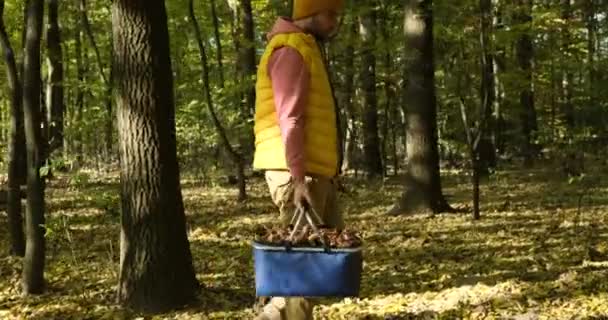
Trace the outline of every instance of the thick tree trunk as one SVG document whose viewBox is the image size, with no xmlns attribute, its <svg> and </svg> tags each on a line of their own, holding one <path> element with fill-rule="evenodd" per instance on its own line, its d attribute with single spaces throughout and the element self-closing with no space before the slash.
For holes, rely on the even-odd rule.
<svg viewBox="0 0 608 320">
<path fill-rule="evenodd" d="M 534 100 L 533 83 L 533 62 L 534 54 L 532 38 L 530 29 L 532 20 L 531 12 L 532 8 L 532 0 L 519 0 L 515 3 L 517 6 L 517 12 L 514 20 L 521 24 L 526 24 L 525 30 L 517 41 L 516 45 L 518 65 L 524 76 L 522 86 L 519 97 L 521 108 L 521 113 L 522 132 L 524 140 L 523 155 L 524 153 L 524 162 L 526 166 L 530 166 L 535 156 L 532 143 L 537 127 L 537 119 Z"/>
<path fill-rule="evenodd" d="M 116 100 L 120 145 L 122 218 L 119 299 L 122 304 L 139 311 L 155 313 L 181 306 L 194 298 L 198 287 L 186 232 L 186 225 L 177 158 L 175 130 L 175 111 L 173 91 L 173 80 L 169 46 L 169 38 L 165 5 L 163 0 L 114 0 L 112 7 L 114 62 L 117 91 Z"/>
<path fill-rule="evenodd" d="M 230 143 L 226 131 L 220 122 L 216 114 L 211 93 L 211 89 L 209 75 L 209 70 L 206 52 L 204 45 L 202 36 L 194 10 L 193 0 L 189 0 L 189 14 L 194 29 L 198 47 L 199 49 L 202 69 L 201 76 L 203 83 L 208 110 L 210 114 L 217 132 L 220 137 L 221 143 L 230 156 L 232 161 L 236 168 L 239 188 L 239 193 L 238 200 L 243 201 L 247 199 L 243 159 L 234 149 Z"/>
<path fill-rule="evenodd" d="M 20 172 L 19 159 L 19 155 L 25 153 L 25 140 L 23 124 L 22 93 L 22 86 L 18 71 L 14 53 L 3 21 L 4 0 L 0 0 L 0 46 L 5 58 L 8 83 L 11 95 L 10 114 L 10 134 L 8 150 L 8 175 L 7 212 L 9 223 L 9 229 L 11 245 L 11 254 L 23 257 L 25 253 L 25 239 L 23 229 L 22 210 L 20 198 L 20 183 L 23 178 Z"/>
<path fill-rule="evenodd" d="M 41 117 L 40 108 L 41 76 L 40 53 L 44 6 L 42 0 L 30 0 L 27 17 L 27 30 L 24 57 L 23 88 L 23 99 L 25 131 L 27 148 L 27 197 L 26 222 L 26 248 L 22 279 L 23 294 L 38 294 L 44 291 L 45 242 L 44 232 L 45 216 L 44 189 L 43 182 L 40 176 L 40 168 L 43 162 L 41 146 L 42 141 L 40 126 Z"/>
<path fill-rule="evenodd" d="M 437 131 L 437 124 L 433 48 L 433 17 L 431 0 L 409 0 L 406 8 L 405 17 L 405 27 L 406 45 L 413 55 L 409 62 L 407 94 L 408 99 L 407 122 L 407 157 L 408 171 L 405 183 L 405 190 L 399 202 L 388 212 L 392 214 L 404 213 L 421 208 L 429 210 L 434 213 L 451 210 L 442 193 L 439 169 L 439 161 Z"/>
<path fill-rule="evenodd" d="M 58 20 L 58 0 L 48 0 L 47 38 L 48 66 L 48 70 L 49 80 L 47 90 L 47 111 L 48 133 L 48 151 L 49 155 L 55 150 L 63 147 L 63 134 L 64 94 L 64 88 L 63 83 L 64 79 L 63 66 L 63 57 L 61 45 L 61 35 Z"/>
<path fill-rule="evenodd" d="M 376 93 L 376 59 L 374 54 L 376 37 L 376 8 L 367 8 L 365 13 L 360 18 L 360 28 L 359 32 L 362 40 L 362 59 L 361 72 L 362 90 L 364 91 L 363 106 L 363 149 L 365 161 L 365 167 L 369 177 L 375 177 L 383 175 L 382 161 L 380 149 L 381 144 L 378 134 L 378 109 Z M 369 5 L 374 6 L 373 2 Z"/>
</svg>

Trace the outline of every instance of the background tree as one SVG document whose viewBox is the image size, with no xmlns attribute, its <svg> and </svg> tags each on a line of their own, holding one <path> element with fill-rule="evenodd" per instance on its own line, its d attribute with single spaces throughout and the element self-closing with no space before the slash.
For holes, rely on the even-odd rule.
<svg viewBox="0 0 608 320">
<path fill-rule="evenodd" d="M 383 167 L 380 149 L 381 144 L 378 134 L 378 107 L 376 91 L 376 60 L 374 50 L 376 44 L 377 22 L 376 5 L 375 1 L 369 1 L 363 13 L 359 19 L 359 33 L 360 31 L 362 49 L 361 80 L 362 90 L 364 91 L 363 104 L 363 149 L 365 160 L 365 166 L 369 176 L 381 176 L 383 173 Z"/>
<path fill-rule="evenodd" d="M 42 119 L 40 104 L 41 80 L 41 68 L 40 57 L 44 4 L 42 0 L 30 0 L 28 4 L 27 19 L 27 29 L 24 56 L 23 87 L 23 99 L 25 131 L 27 150 L 27 203 L 25 219 L 26 224 L 26 248 L 23 266 L 22 286 L 24 294 L 38 294 L 43 292 L 45 284 L 44 277 L 45 255 L 45 215 L 44 186 L 40 172 L 44 159 L 44 151 L 42 135 L 40 124 Z"/>
<path fill-rule="evenodd" d="M 191 19 L 201 58 L 201 65 L 202 69 L 201 74 L 207 107 L 213 121 L 215 127 L 220 138 L 220 142 L 223 146 L 223 147 L 230 156 L 233 163 L 236 168 L 239 187 L 239 201 L 243 201 L 247 198 L 246 189 L 246 185 L 244 167 L 242 156 L 233 148 L 228 138 L 226 131 L 220 122 L 215 111 L 211 90 L 211 87 L 209 77 L 209 69 L 207 61 L 207 56 L 199 25 L 195 14 L 193 0 L 189 0 L 189 14 Z M 221 57 L 221 47 L 218 41 L 218 57 Z M 224 73 L 221 69 L 221 58 L 218 58 L 218 64 L 220 67 L 220 73 Z M 223 76 L 220 76 L 220 84 L 223 88 Z M 212 6 L 212 12 L 215 12 L 214 6 Z M 214 22 L 214 27 L 217 31 L 217 26 Z M 216 33 L 216 39 L 220 39 L 219 38 Z"/>
<path fill-rule="evenodd" d="M 22 210 L 20 192 L 20 184 L 24 178 L 19 165 L 20 154 L 25 153 L 25 140 L 23 122 L 22 85 L 17 68 L 17 64 L 15 58 L 15 54 L 10 42 L 9 36 L 6 31 L 3 17 L 4 9 L 4 0 L 0 0 L 0 43 L 6 64 L 7 77 L 10 94 L 10 131 L 8 151 L 8 187 L 6 200 L 6 208 L 9 220 L 9 231 L 11 235 L 11 253 L 18 256 L 24 256 L 25 252 L 25 240 L 23 230 Z"/>
<path fill-rule="evenodd" d="M 407 45 L 412 55 L 409 62 L 408 83 L 407 95 L 408 99 L 407 114 L 407 156 L 408 170 L 406 178 L 406 190 L 397 204 L 389 212 L 393 214 L 401 213 L 414 206 L 420 206 L 430 209 L 434 214 L 447 210 L 449 207 L 442 193 L 439 171 L 439 157 L 437 141 L 437 124 L 435 88 L 435 74 L 433 43 L 433 21 L 432 0 L 417 1 L 413 0 L 408 2 L 405 13 L 405 32 Z"/>
<path fill-rule="evenodd" d="M 61 148 L 63 144 L 63 124 L 64 102 L 64 88 L 63 57 L 61 43 L 61 35 L 58 16 L 58 0 L 48 0 L 48 11 L 46 37 L 47 44 L 48 62 L 48 83 L 46 93 L 48 134 L 46 134 L 49 145 L 47 151 L 50 155 L 55 149 Z"/>
</svg>

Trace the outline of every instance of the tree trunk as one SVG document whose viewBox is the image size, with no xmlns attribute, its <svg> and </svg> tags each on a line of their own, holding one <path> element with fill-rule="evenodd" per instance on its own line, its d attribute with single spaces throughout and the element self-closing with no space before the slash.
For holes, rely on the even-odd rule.
<svg viewBox="0 0 608 320">
<path fill-rule="evenodd" d="M 82 32 L 80 28 L 75 31 L 75 47 L 77 79 L 76 92 L 76 100 L 74 113 L 74 117 L 72 122 L 76 128 L 74 130 L 75 134 L 72 140 L 72 145 L 75 149 L 71 151 L 75 153 L 77 161 L 80 165 L 83 159 L 84 146 L 84 136 L 82 128 L 77 125 L 83 122 L 82 121 L 84 109 L 84 101 L 85 85 L 84 81 L 85 71 L 85 63 L 83 63 L 84 56 L 87 56 L 83 54 Z M 82 25 L 82 19 L 79 20 Z"/>
<path fill-rule="evenodd" d="M 532 143 L 537 128 L 537 119 L 534 101 L 533 82 L 533 61 L 534 55 L 531 31 L 532 15 L 531 17 L 532 4 L 532 0 L 519 0 L 515 3 L 517 6 L 517 12 L 515 18 L 516 22 L 526 25 L 525 30 L 517 41 L 516 47 L 517 51 L 517 58 L 519 67 L 524 76 L 522 86 L 520 93 L 521 117 L 524 148 L 523 150 L 524 156 L 524 165 L 528 166 L 532 165 L 535 154 Z"/>
<path fill-rule="evenodd" d="M 564 24 L 561 31 L 562 39 L 562 48 L 560 51 L 564 54 L 561 61 L 563 65 L 562 69 L 561 90 L 561 107 L 564 120 L 569 129 L 573 129 L 575 120 L 574 115 L 574 110 L 572 102 L 572 94 L 573 74 L 571 70 L 571 59 L 569 59 L 572 42 L 572 37 L 570 33 L 570 27 L 572 16 L 571 0 L 560 0 L 561 3 L 562 17 Z"/>
<path fill-rule="evenodd" d="M 0 47 L 5 57 L 8 85 L 11 94 L 10 115 L 10 134 L 7 159 L 8 159 L 8 182 L 7 205 L 7 212 L 9 223 L 9 229 L 11 245 L 11 254 L 18 256 L 23 257 L 25 253 L 25 241 L 23 229 L 22 210 L 20 196 L 20 183 L 22 179 L 20 176 L 19 155 L 25 152 L 25 138 L 23 128 L 22 87 L 18 72 L 14 53 L 3 21 L 4 0 L 0 0 Z"/>
<path fill-rule="evenodd" d="M 221 143 L 231 158 L 231 159 L 237 170 L 237 174 L 239 189 L 238 201 L 243 201 L 247 199 L 246 188 L 246 183 L 244 171 L 244 166 L 242 158 L 234 149 L 230 143 L 226 131 L 220 122 L 216 114 L 211 93 L 211 89 L 209 77 L 209 70 L 206 53 L 199 26 L 194 10 L 193 0 L 189 0 L 189 14 L 195 33 L 200 55 L 202 69 L 201 76 L 203 83 L 208 110 L 211 116 L 213 123 L 221 141 Z"/>
<path fill-rule="evenodd" d="M 386 49 L 384 56 L 385 77 L 383 82 L 385 99 L 384 110 L 384 120 L 382 134 L 382 154 L 384 174 L 388 176 L 388 151 L 389 143 L 395 139 L 389 139 L 389 129 L 394 132 L 393 127 L 394 127 L 393 108 L 394 93 L 392 89 L 392 69 L 393 65 L 392 56 L 390 50 Z M 385 6 L 382 11 L 384 16 L 381 20 L 381 32 L 383 41 L 386 46 L 390 42 L 390 37 L 389 27 L 393 25 L 389 15 L 389 9 Z M 397 170 L 397 166 L 394 159 L 393 165 L 395 173 Z"/>
<path fill-rule="evenodd" d="M 378 110 L 376 92 L 376 77 L 375 73 L 376 65 L 376 59 L 374 54 L 376 38 L 376 9 L 372 7 L 366 9 L 366 12 L 360 16 L 359 22 L 360 28 L 359 32 L 362 40 L 362 61 L 361 72 L 362 90 L 364 91 L 363 108 L 363 149 L 365 160 L 365 167 L 369 177 L 377 177 L 383 174 L 382 162 L 380 148 L 380 140 L 378 136 Z M 374 6 L 373 0 L 369 5 Z"/>
<path fill-rule="evenodd" d="M 409 103 L 407 113 L 407 157 L 408 171 L 405 183 L 405 190 L 399 202 L 388 212 L 392 214 L 404 213 L 421 208 L 429 210 L 434 214 L 444 211 L 452 211 L 442 194 L 439 167 L 437 128 L 437 115 L 436 106 L 433 47 L 433 17 L 431 0 L 409 0 L 405 12 L 405 27 L 406 45 L 412 55 L 409 62 L 407 96 Z"/>
<path fill-rule="evenodd" d="M 499 42 L 494 35 L 492 39 L 495 45 L 495 52 L 493 61 L 494 67 L 494 97 L 493 116 L 492 118 L 494 123 L 489 127 L 492 143 L 497 153 L 502 153 L 505 148 L 503 136 L 503 131 L 504 121 L 502 109 L 505 99 L 505 91 L 504 86 L 498 75 L 506 72 L 506 51 L 504 46 L 497 45 Z M 493 22 L 494 28 L 497 31 L 504 29 L 503 14 L 503 8 L 504 4 L 499 0 L 492 0 L 492 6 L 495 10 Z"/>
<path fill-rule="evenodd" d="M 494 58 L 490 44 L 491 38 L 493 20 L 492 5 L 492 0 L 480 0 L 481 27 L 480 38 L 480 42 L 482 51 L 481 60 L 481 78 L 480 105 L 483 113 L 481 116 L 485 118 L 483 121 L 491 131 L 494 126 L 496 121 L 493 117 L 493 106 L 495 101 L 494 64 L 493 62 Z M 478 174 L 488 175 L 488 169 L 496 167 L 496 147 L 491 139 L 483 135 L 479 147 L 479 161 L 478 165 L 479 169 Z"/>
<path fill-rule="evenodd" d="M 49 82 L 47 90 L 47 113 L 49 143 L 47 151 L 49 154 L 63 146 L 63 124 L 64 102 L 64 90 L 63 83 L 64 79 L 63 66 L 63 57 L 61 45 L 61 35 L 58 20 L 58 0 L 48 0 L 47 40 Z"/>
<path fill-rule="evenodd" d="M 254 78 L 256 71 L 256 62 L 255 43 L 254 24 L 251 0 L 239 0 L 240 4 L 242 18 L 241 22 L 243 34 L 245 38 L 244 42 L 240 43 L 240 56 L 239 63 L 242 69 L 241 79 L 246 88 L 243 93 L 243 114 L 245 119 L 242 119 L 247 123 L 251 123 L 247 120 L 253 118 L 255 110 L 255 102 L 256 96 Z M 253 154 L 254 146 L 254 139 L 253 130 L 249 130 L 247 135 L 243 142 L 245 145 L 244 154 Z"/>
<path fill-rule="evenodd" d="M 343 165 L 342 166 L 344 172 L 354 168 L 356 164 L 354 162 L 356 150 L 357 140 L 356 128 L 355 124 L 354 97 L 355 93 L 354 88 L 354 69 L 350 66 L 354 66 L 354 61 L 355 51 L 354 42 L 357 35 L 357 24 L 354 19 L 349 19 L 348 30 L 348 38 L 349 40 L 345 51 L 344 62 L 346 67 L 344 71 L 344 87 L 342 100 L 341 104 L 343 108 L 345 116 L 345 141 Z"/>
<path fill-rule="evenodd" d="M 217 61 L 220 80 L 220 86 L 222 89 L 225 87 L 225 83 L 223 66 L 223 62 L 222 45 L 221 38 L 219 30 L 219 22 L 217 13 L 215 0 L 210 0 L 211 11 L 213 22 L 214 30 L 214 34 L 217 50 Z"/>
<path fill-rule="evenodd" d="M 23 99 L 25 131 L 27 148 L 27 194 L 26 221 L 26 248 L 22 279 L 23 294 L 38 294 L 44 291 L 45 239 L 45 216 L 44 189 L 43 182 L 40 176 L 40 168 L 44 160 L 42 156 L 40 123 L 41 119 L 40 107 L 41 77 L 40 53 L 44 6 L 42 0 L 30 0 L 27 16 L 27 30 L 24 57 L 23 88 Z"/>
<path fill-rule="evenodd" d="M 242 29 L 246 42 L 241 44 L 241 57 L 240 61 L 243 68 L 243 79 L 248 85 L 245 95 L 245 114 L 249 117 L 253 116 L 255 105 L 255 88 L 252 77 L 256 74 L 256 69 L 255 38 L 254 31 L 254 25 L 251 0 L 239 0 L 242 11 Z"/>
<path fill-rule="evenodd" d="M 184 305 L 194 298 L 198 288 L 186 231 L 186 222 L 182 197 L 176 147 L 173 84 L 166 11 L 164 1 L 158 0 L 114 0 L 112 6 L 112 18 L 114 51 L 113 55 L 117 90 L 116 100 L 120 145 L 122 220 L 120 270 L 118 298 L 122 304 L 138 311 L 154 313 L 161 312 Z"/>
</svg>

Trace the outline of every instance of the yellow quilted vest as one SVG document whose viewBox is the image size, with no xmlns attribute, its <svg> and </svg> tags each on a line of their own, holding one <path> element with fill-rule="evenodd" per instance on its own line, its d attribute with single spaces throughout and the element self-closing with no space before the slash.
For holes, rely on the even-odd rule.
<svg viewBox="0 0 608 320">
<path fill-rule="evenodd" d="M 285 150 L 282 140 L 275 107 L 271 80 L 267 71 L 268 60 L 275 49 L 285 46 L 292 47 L 300 53 L 309 69 L 311 78 L 308 100 L 305 112 L 305 164 L 307 173 L 330 177 L 337 175 L 338 157 L 336 119 L 334 100 L 329 80 L 320 50 L 313 36 L 302 33 L 277 34 L 271 39 L 261 59 L 257 75 L 255 123 L 254 127 L 256 151 L 255 149 L 253 168 L 262 170 L 273 169 L 288 169 L 286 161 Z"/>
</svg>

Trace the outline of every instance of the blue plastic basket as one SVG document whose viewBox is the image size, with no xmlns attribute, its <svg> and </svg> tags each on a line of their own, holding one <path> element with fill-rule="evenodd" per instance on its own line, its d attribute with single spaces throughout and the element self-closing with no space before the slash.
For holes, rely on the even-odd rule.
<svg viewBox="0 0 608 320">
<path fill-rule="evenodd" d="M 287 297 L 291 296 L 306 297 L 358 297 L 360 288 L 362 267 L 362 247 L 343 249 L 333 249 L 304 247 L 268 246 L 254 241 L 253 246 L 256 292 L 256 296 L 276 296 Z"/>
</svg>

